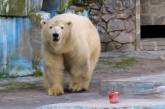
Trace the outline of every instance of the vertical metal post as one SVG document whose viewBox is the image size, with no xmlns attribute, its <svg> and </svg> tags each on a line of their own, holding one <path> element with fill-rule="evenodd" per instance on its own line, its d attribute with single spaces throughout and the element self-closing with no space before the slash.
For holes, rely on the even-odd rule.
<svg viewBox="0 0 165 109">
<path fill-rule="evenodd" d="M 140 0 L 136 0 L 136 36 L 135 47 L 137 48 L 134 48 L 138 51 L 140 51 L 140 50 L 141 46 L 140 48 L 141 38 L 141 13 L 140 4 Z"/>
</svg>

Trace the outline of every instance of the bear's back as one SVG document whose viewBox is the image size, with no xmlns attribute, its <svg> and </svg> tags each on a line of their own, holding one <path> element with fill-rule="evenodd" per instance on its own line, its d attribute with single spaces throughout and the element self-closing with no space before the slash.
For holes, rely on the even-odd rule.
<svg viewBox="0 0 165 109">
<path fill-rule="evenodd" d="M 70 21 L 74 23 L 73 24 L 78 26 L 82 25 L 87 24 L 91 24 L 90 20 L 86 17 L 78 15 L 71 13 L 63 13 L 65 14 L 61 14 L 56 16 L 51 19 L 53 21 L 58 20 L 62 20 L 68 22 Z M 84 26 L 80 26 L 82 27 Z"/>
</svg>

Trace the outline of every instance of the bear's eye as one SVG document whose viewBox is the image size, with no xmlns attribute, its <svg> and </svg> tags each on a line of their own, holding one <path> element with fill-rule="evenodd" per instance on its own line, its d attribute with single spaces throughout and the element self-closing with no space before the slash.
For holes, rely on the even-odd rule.
<svg viewBox="0 0 165 109">
<path fill-rule="evenodd" d="M 52 29 L 54 27 L 51 26 L 48 28 Z"/>
<path fill-rule="evenodd" d="M 62 29 L 64 29 L 63 25 L 61 28 Z"/>
</svg>

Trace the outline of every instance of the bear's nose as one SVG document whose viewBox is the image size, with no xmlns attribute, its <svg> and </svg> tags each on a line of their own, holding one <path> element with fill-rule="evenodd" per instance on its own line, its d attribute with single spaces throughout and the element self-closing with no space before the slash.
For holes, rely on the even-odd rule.
<svg viewBox="0 0 165 109">
<path fill-rule="evenodd" d="M 56 38 L 58 38 L 59 34 L 57 33 L 53 33 L 53 37 Z"/>
<path fill-rule="evenodd" d="M 53 38 L 53 41 L 59 41 L 59 34 L 58 33 L 54 33 L 52 34 Z"/>
</svg>

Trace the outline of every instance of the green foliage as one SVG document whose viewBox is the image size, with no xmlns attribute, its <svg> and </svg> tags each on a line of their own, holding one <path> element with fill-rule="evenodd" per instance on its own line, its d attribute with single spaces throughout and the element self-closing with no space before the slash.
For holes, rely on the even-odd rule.
<svg viewBox="0 0 165 109">
<path fill-rule="evenodd" d="M 33 76 L 38 77 L 43 76 L 43 72 L 41 70 L 37 69 L 33 72 Z"/>
<path fill-rule="evenodd" d="M 42 88 L 42 85 L 40 83 L 36 83 L 22 82 L 18 82 L 14 80 L 10 81 L 9 82 L 9 83 L 4 86 L 6 90 L 7 89 L 9 90 L 13 89 L 11 90 L 16 89 L 27 89 L 38 88 Z"/>
<path fill-rule="evenodd" d="M 73 3 L 74 0 L 68 0 L 68 4 L 66 8 L 67 8 L 72 5 L 73 5 L 74 1 Z"/>
<path fill-rule="evenodd" d="M 99 62 L 103 64 L 108 65 L 110 67 L 120 69 L 127 69 L 134 66 L 135 65 L 140 61 L 136 58 L 132 57 L 123 57 L 121 58 L 100 58 L 100 61 Z"/>
<path fill-rule="evenodd" d="M 16 78 L 17 76 L 18 75 L 7 73 L 9 72 L 0 72 L 0 79 L 5 78 Z"/>
<path fill-rule="evenodd" d="M 130 57 L 132 58 L 125 58 L 118 61 L 114 62 L 109 61 L 109 62 L 112 66 L 114 68 L 125 69 L 133 66 L 138 62 L 136 58 Z"/>
<path fill-rule="evenodd" d="M 60 5 L 60 9 L 58 13 L 62 13 L 66 10 L 64 9 L 68 9 L 72 6 L 76 7 L 75 8 L 74 12 L 75 11 L 76 12 L 80 12 L 84 10 L 88 5 L 94 2 L 94 0 L 66 0 L 68 1 L 64 0 L 61 0 Z"/>
</svg>

